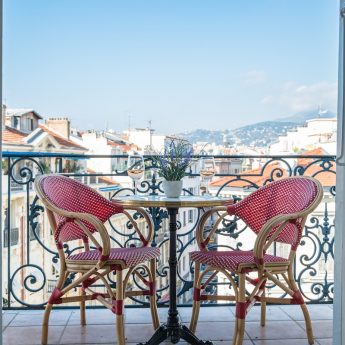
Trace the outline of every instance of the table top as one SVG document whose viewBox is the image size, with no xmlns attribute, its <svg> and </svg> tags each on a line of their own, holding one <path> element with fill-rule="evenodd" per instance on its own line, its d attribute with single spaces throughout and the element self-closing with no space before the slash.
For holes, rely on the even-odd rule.
<svg viewBox="0 0 345 345">
<path fill-rule="evenodd" d="M 168 198 L 163 195 L 149 196 L 133 195 L 128 196 L 118 196 L 113 199 L 116 202 L 125 206 L 129 206 L 154 207 L 178 208 L 181 207 L 203 207 L 224 206 L 232 203 L 233 199 L 229 198 L 209 196 L 181 196 L 178 198 Z"/>
</svg>

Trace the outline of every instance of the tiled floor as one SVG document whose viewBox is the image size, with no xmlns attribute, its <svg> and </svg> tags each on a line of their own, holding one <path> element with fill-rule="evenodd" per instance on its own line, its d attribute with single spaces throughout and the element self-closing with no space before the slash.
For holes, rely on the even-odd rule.
<svg viewBox="0 0 345 345">
<path fill-rule="evenodd" d="M 82 328 L 79 324 L 79 310 L 53 310 L 50 322 L 49 344 L 79 345 L 84 344 L 116 344 L 114 317 L 108 310 L 98 309 L 88 309 L 87 314 L 87 326 Z M 307 345 L 303 316 L 299 306 L 269 306 L 267 312 L 267 325 L 263 329 L 258 323 L 260 312 L 259 307 L 253 307 L 247 318 L 245 340 L 243 345 Z M 4 311 L 3 316 L 3 345 L 29 345 L 40 344 L 40 339 L 42 315 L 42 311 Z M 234 307 L 203 307 L 201 311 L 198 325 L 197 334 L 202 340 L 212 340 L 215 345 L 226 344 L 230 345 L 233 334 L 234 320 Z M 153 332 L 150 322 L 149 309 L 128 309 L 126 311 L 126 332 L 127 344 L 134 344 L 138 342 L 147 340 Z M 310 305 L 309 309 L 313 323 L 313 327 L 317 345 L 332 345 L 332 305 Z M 191 314 L 191 308 L 180 308 L 181 321 L 188 324 Z M 166 319 L 167 309 L 162 307 L 159 311 L 161 322 Z"/>
</svg>

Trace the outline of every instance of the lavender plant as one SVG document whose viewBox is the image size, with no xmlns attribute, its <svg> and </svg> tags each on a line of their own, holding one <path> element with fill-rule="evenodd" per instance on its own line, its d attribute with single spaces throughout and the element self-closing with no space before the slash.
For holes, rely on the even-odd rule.
<svg viewBox="0 0 345 345">
<path fill-rule="evenodd" d="M 178 181 L 182 179 L 186 174 L 186 169 L 190 166 L 192 162 L 193 148 L 191 144 L 187 141 L 182 139 L 172 139 L 166 142 L 163 153 L 152 157 L 154 163 L 159 170 L 159 175 L 168 181 Z"/>
</svg>

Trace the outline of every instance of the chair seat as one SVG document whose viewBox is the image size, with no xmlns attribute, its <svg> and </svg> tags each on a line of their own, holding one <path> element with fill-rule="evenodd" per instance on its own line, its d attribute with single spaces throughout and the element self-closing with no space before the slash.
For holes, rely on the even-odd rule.
<svg viewBox="0 0 345 345">
<path fill-rule="evenodd" d="M 195 261 L 202 264 L 206 264 L 216 268 L 225 269 L 232 271 L 238 271 L 244 268 L 256 267 L 253 251 L 244 251 L 234 250 L 232 251 L 196 251 L 190 253 L 191 260 Z M 265 264 L 273 264 L 277 265 L 279 264 L 286 265 L 290 262 L 286 259 L 281 257 L 267 254 L 263 256 Z"/>
<path fill-rule="evenodd" d="M 112 248 L 108 259 L 105 263 L 106 265 L 119 264 L 119 260 L 122 266 L 129 267 L 133 267 L 139 264 L 152 259 L 157 258 L 160 254 L 160 249 L 151 247 L 133 247 L 129 248 Z M 69 264 L 77 262 L 80 263 L 94 263 L 101 258 L 101 252 L 98 250 L 92 250 L 72 255 L 70 255 L 66 260 L 66 264 Z"/>
</svg>

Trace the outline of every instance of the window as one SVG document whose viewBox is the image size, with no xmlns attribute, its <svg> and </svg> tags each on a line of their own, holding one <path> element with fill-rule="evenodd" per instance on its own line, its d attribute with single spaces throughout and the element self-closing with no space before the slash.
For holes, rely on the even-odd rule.
<svg viewBox="0 0 345 345">
<path fill-rule="evenodd" d="M 188 221 L 189 223 L 193 223 L 193 210 L 189 210 L 188 213 Z"/>
<path fill-rule="evenodd" d="M 12 126 L 17 129 L 20 129 L 20 118 L 18 116 L 14 116 L 13 119 L 13 124 Z"/>
<path fill-rule="evenodd" d="M 13 246 L 18 244 L 19 238 L 19 228 L 12 228 L 10 232 L 10 246 Z M 5 228 L 3 234 L 4 232 L 4 241 L 3 241 L 5 249 L 7 246 L 8 248 L 8 228 Z"/>
<path fill-rule="evenodd" d="M 186 215 L 186 211 L 184 211 L 183 214 L 183 226 L 186 226 L 187 223 L 186 218 L 187 218 Z"/>
<path fill-rule="evenodd" d="M 33 131 L 34 127 L 34 124 L 33 119 L 28 119 L 28 130 Z"/>
<path fill-rule="evenodd" d="M 47 282 L 47 293 L 52 293 L 56 286 L 57 282 L 57 280 L 48 279 Z"/>
</svg>

